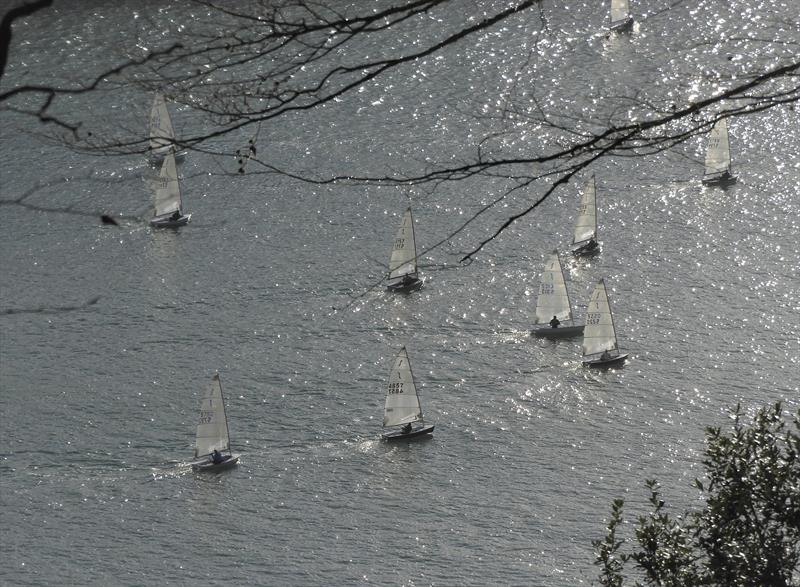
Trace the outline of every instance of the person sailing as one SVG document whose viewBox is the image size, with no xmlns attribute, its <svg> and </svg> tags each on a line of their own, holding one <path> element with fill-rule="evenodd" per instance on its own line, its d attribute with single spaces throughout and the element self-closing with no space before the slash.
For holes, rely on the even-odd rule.
<svg viewBox="0 0 800 587">
<path fill-rule="evenodd" d="M 556 328 L 560 325 L 560 321 L 558 320 L 557 316 L 554 315 L 552 319 L 549 323 L 552 328 Z"/>
</svg>

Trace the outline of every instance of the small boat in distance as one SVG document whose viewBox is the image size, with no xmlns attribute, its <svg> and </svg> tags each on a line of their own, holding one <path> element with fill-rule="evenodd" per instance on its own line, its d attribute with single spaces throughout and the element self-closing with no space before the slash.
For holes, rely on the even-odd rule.
<svg viewBox="0 0 800 587">
<path fill-rule="evenodd" d="M 407 439 L 418 437 L 429 437 L 433 433 L 434 425 L 425 425 L 419 398 L 413 376 L 407 352 L 404 345 L 396 357 L 390 372 L 385 401 L 382 438 L 387 441 Z"/>
<path fill-rule="evenodd" d="M 727 119 L 724 118 L 717 121 L 714 125 L 709 136 L 705 159 L 705 172 L 702 181 L 703 185 L 729 185 L 736 182 L 736 178 L 731 172 L 731 161 L 727 122 Z"/>
<path fill-rule="evenodd" d="M 583 342 L 583 365 L 604 367 L 620 363 L 629 355 L 620 352 L 604 279 L 600 279 L 595 287 L 590 299 L 587 311 Z"/>
<path fill-rule="evenodd" d="M 220 471 L 231 467 L 237 464 L 240 455 L 231 453 L 228 424 L 219 374 L 215 373 L 211 384 L 201 401 L 200 410 L 200 417 L 197 427 L 196 434 L 195 461 L 191 463 L 193 469 L 200 471 Z"/>
<path fill-rule="evenodd" d="M 418 276 L 417 257 L 412 213 L 410 205 L 404 214 L 393 244 L 389 266 L 389 277 L 387 283 L 387 289 L 396 292 L 409 292 L 419 289 L 423 282 Z"/>
<path fill-rule="evenodd" d="M 546 262 L 540 281 L 538 298 L 536 304 L 535 321 L 532 334 L 538 337 L 563 338 L 577 335 L 583 332 L 583 325 L 575 324 L 572 313 L 571 303 L 566 286 L 563 270 L 557 250 L 553 250 Z"/>
<path fill-rule="evenodd" d="M 573 238 L 571 250 L 574 255 L 589 255 L 599 252 L 599 245 L 597 239 L 597 223 L 596 190 L 595 178 L 594 174 L 588 180 L 581 197 L 581 201 L 578 214 L 573 232 Z"/>
<path fill-rule="evenodd" d="M 626 32 L 631 30 L 633 23 L 633 19 L 630 14 L 629 9 L 629 0 L 611 0 L 609 30 L 615 32 Z"/>
<path fill-rule="evenodd" d="M 156 93 L 154 99 L 151 109 L 149 122 L 150 130 L 149 146 L 151 161 L 156 164 L 164 158 L 168 153 L 172 153 L 178 160 L 185 156 L 185 152 L 177 152 L 175 133 L 165 99 L 161 93 Z"/>
<path fill-rule="evenodd" d="M 191 220 L 191 214 L 183 214 L 181 210 L 181 194 L 174 157 L 173 153 L 168 153 L 164 158 L 159 175 L 154 188 L 154 215 L 150 221 L 151 226 L 158 228 L 173 228 L 185 225 Z"/>
</svg>

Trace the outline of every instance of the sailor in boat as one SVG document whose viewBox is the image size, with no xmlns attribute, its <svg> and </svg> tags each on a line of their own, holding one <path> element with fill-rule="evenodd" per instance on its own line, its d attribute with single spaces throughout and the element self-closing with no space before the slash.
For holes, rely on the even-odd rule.
<svg viewBox="0 0 800 587">
<path fill-rule="evenodd" d="M 560 322 L 557 317 L 557 316 L 554 315 L 552 319 L 549 323 L 552 328 L 558 328 L 559 324 L 560 326 Z"/>
<path fill-rule="evenodd" d="M 612 358 L 611 355 L 608 350 L 607 350 L 603 352 L 600 358 L 600 359 L 604 361 L 608 360 Z"/>
<path fill-rule="evenodd" d="M 412 425 L 411 423 L 407 423 L 401 430 L 403 434 L 407 434 L 411 432 L 412 430 Z"/>
<path fill-rule="evenodd" d="M 224 459 L 221 453 L 216 449 L 214 449 L 211 454 L 211 459 L 214 464 L 220 464 Z"/>
<path fill-rule="evenodd" d="M 181 214 L 180 210 L 177 210 L 171 215 L 170 220 L 175 221 L 179 220 L 181 216 Z"/>
</svg>

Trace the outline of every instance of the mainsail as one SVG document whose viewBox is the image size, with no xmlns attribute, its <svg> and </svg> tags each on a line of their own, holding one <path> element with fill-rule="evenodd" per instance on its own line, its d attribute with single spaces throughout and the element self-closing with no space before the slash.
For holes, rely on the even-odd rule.
<svg viewBox="0 0 800 587">
<path fill-rule="evenodd" d="M 573 234 L 573 245 L 577 245 L 596 238 L 597 213 L 596 212 L 596 188 L 594 175 L 592 175 L 585 186 L 581 199 L 580 207 Z"/>
<path fill-rule="evenodd" d="M 422 420 L 422 412 L 406 349 L 404 346 L 398 354 L 390 371 L 386 394 L 383 427 L 396 426 Z"/>
<path fill-rule="evenodd" d="M 570 300 L 567 291 L 562 267 L 557 250 L 553 250 L 547 261 L 540 282 L 536 308 L 535 324 L 545 324 L 550 322 L 553 316 L 557 317 L 560 322 L 572 322 L 572 316 Z"/>
<path fill-rule="evenodd" d="M 610 17 L 612 27 L 619 23 L 626 21 L 629 17 L 629 0 L 611 0 Z"/>
<path fill-rule="evenodd" d="M 174 152 L 175 134 L 166 103 L 162 94 L 156 92 L 150 114 L 150 149 L 153 154 L 159 157 L 166 155 L 169 152 Z"/>
<path fill-rule="evenodd" d="M 587 310 L 586 321 L 582 348 L 584 357 L 617 349 L 617 340 L 610 306 L 604 281 L 600 278 L 591 296 Z"/>
<path fill-rule="evenodd" d="M 729 171 L 731 159 L 727 123 L 727 119 L 723 119 L 717 121 L 713 127 L 709 136 L 705 160 L 705 176 L 721 174 Z"/>
<path fill-rule="evenodd" d="M 197 426 L 196 439 L 195 458 L 210 454 L 213 450 L 224 451 L 229 450 L 229 433 L 220 379 L 218 373 L 212 377 L 212 383 L 203 397 L 200 406 L 200 418 Z"/>
<path fill-rule="evenodd" d="M 412 212 L 409 206 L 404 215 L 395 237 L 389 265 L 389 278 L 395 278 L 410 274 L 415 274 L 417 271 L 415 239 Z"/>
<path fill-rule="evenodd" d="M 156 182 L 155 191 L 155 216 L 158 217 L 170 214 L 181 209 L 181 197 L 174 155 L 170 152 L 165 157 L 162 164 L 159 176 Z"/>
</svg>

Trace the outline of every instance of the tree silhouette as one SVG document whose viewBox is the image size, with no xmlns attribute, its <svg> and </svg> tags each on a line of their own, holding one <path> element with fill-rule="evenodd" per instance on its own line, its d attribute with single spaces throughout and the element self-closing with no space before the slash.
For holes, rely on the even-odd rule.
<svg viewBox="0 0 800 587">
<path fill-rule="evenodd" d="M 595 542 L 596 564 L 601 567 L 600 585 L 619 587 L 625 585 L 625 574 L 642 577 L 647 585 L 701 586 L 765 586 L 786 587 L 798 584 L 797 570 L 800 559 L 800 412 L 795 413 L 793 425 L 786 422 L 779 403 L 759 410 L 750 425 L 743 422 L 744 415 L 738 404 L 734 412 L 733 429 L 728 433 L 717 427 L 708 428 L 706 433 L 705 480 L 695 480 L 705 503 L 704 507 L 677 517 L 670 516 L 655 480 L 648 480 L 650 513 L 639 517 L 635 529 L 635 541 L 618 537 L 623 523 L 623 500 L 615 499 L 605 538 Z"/>
</svg>

